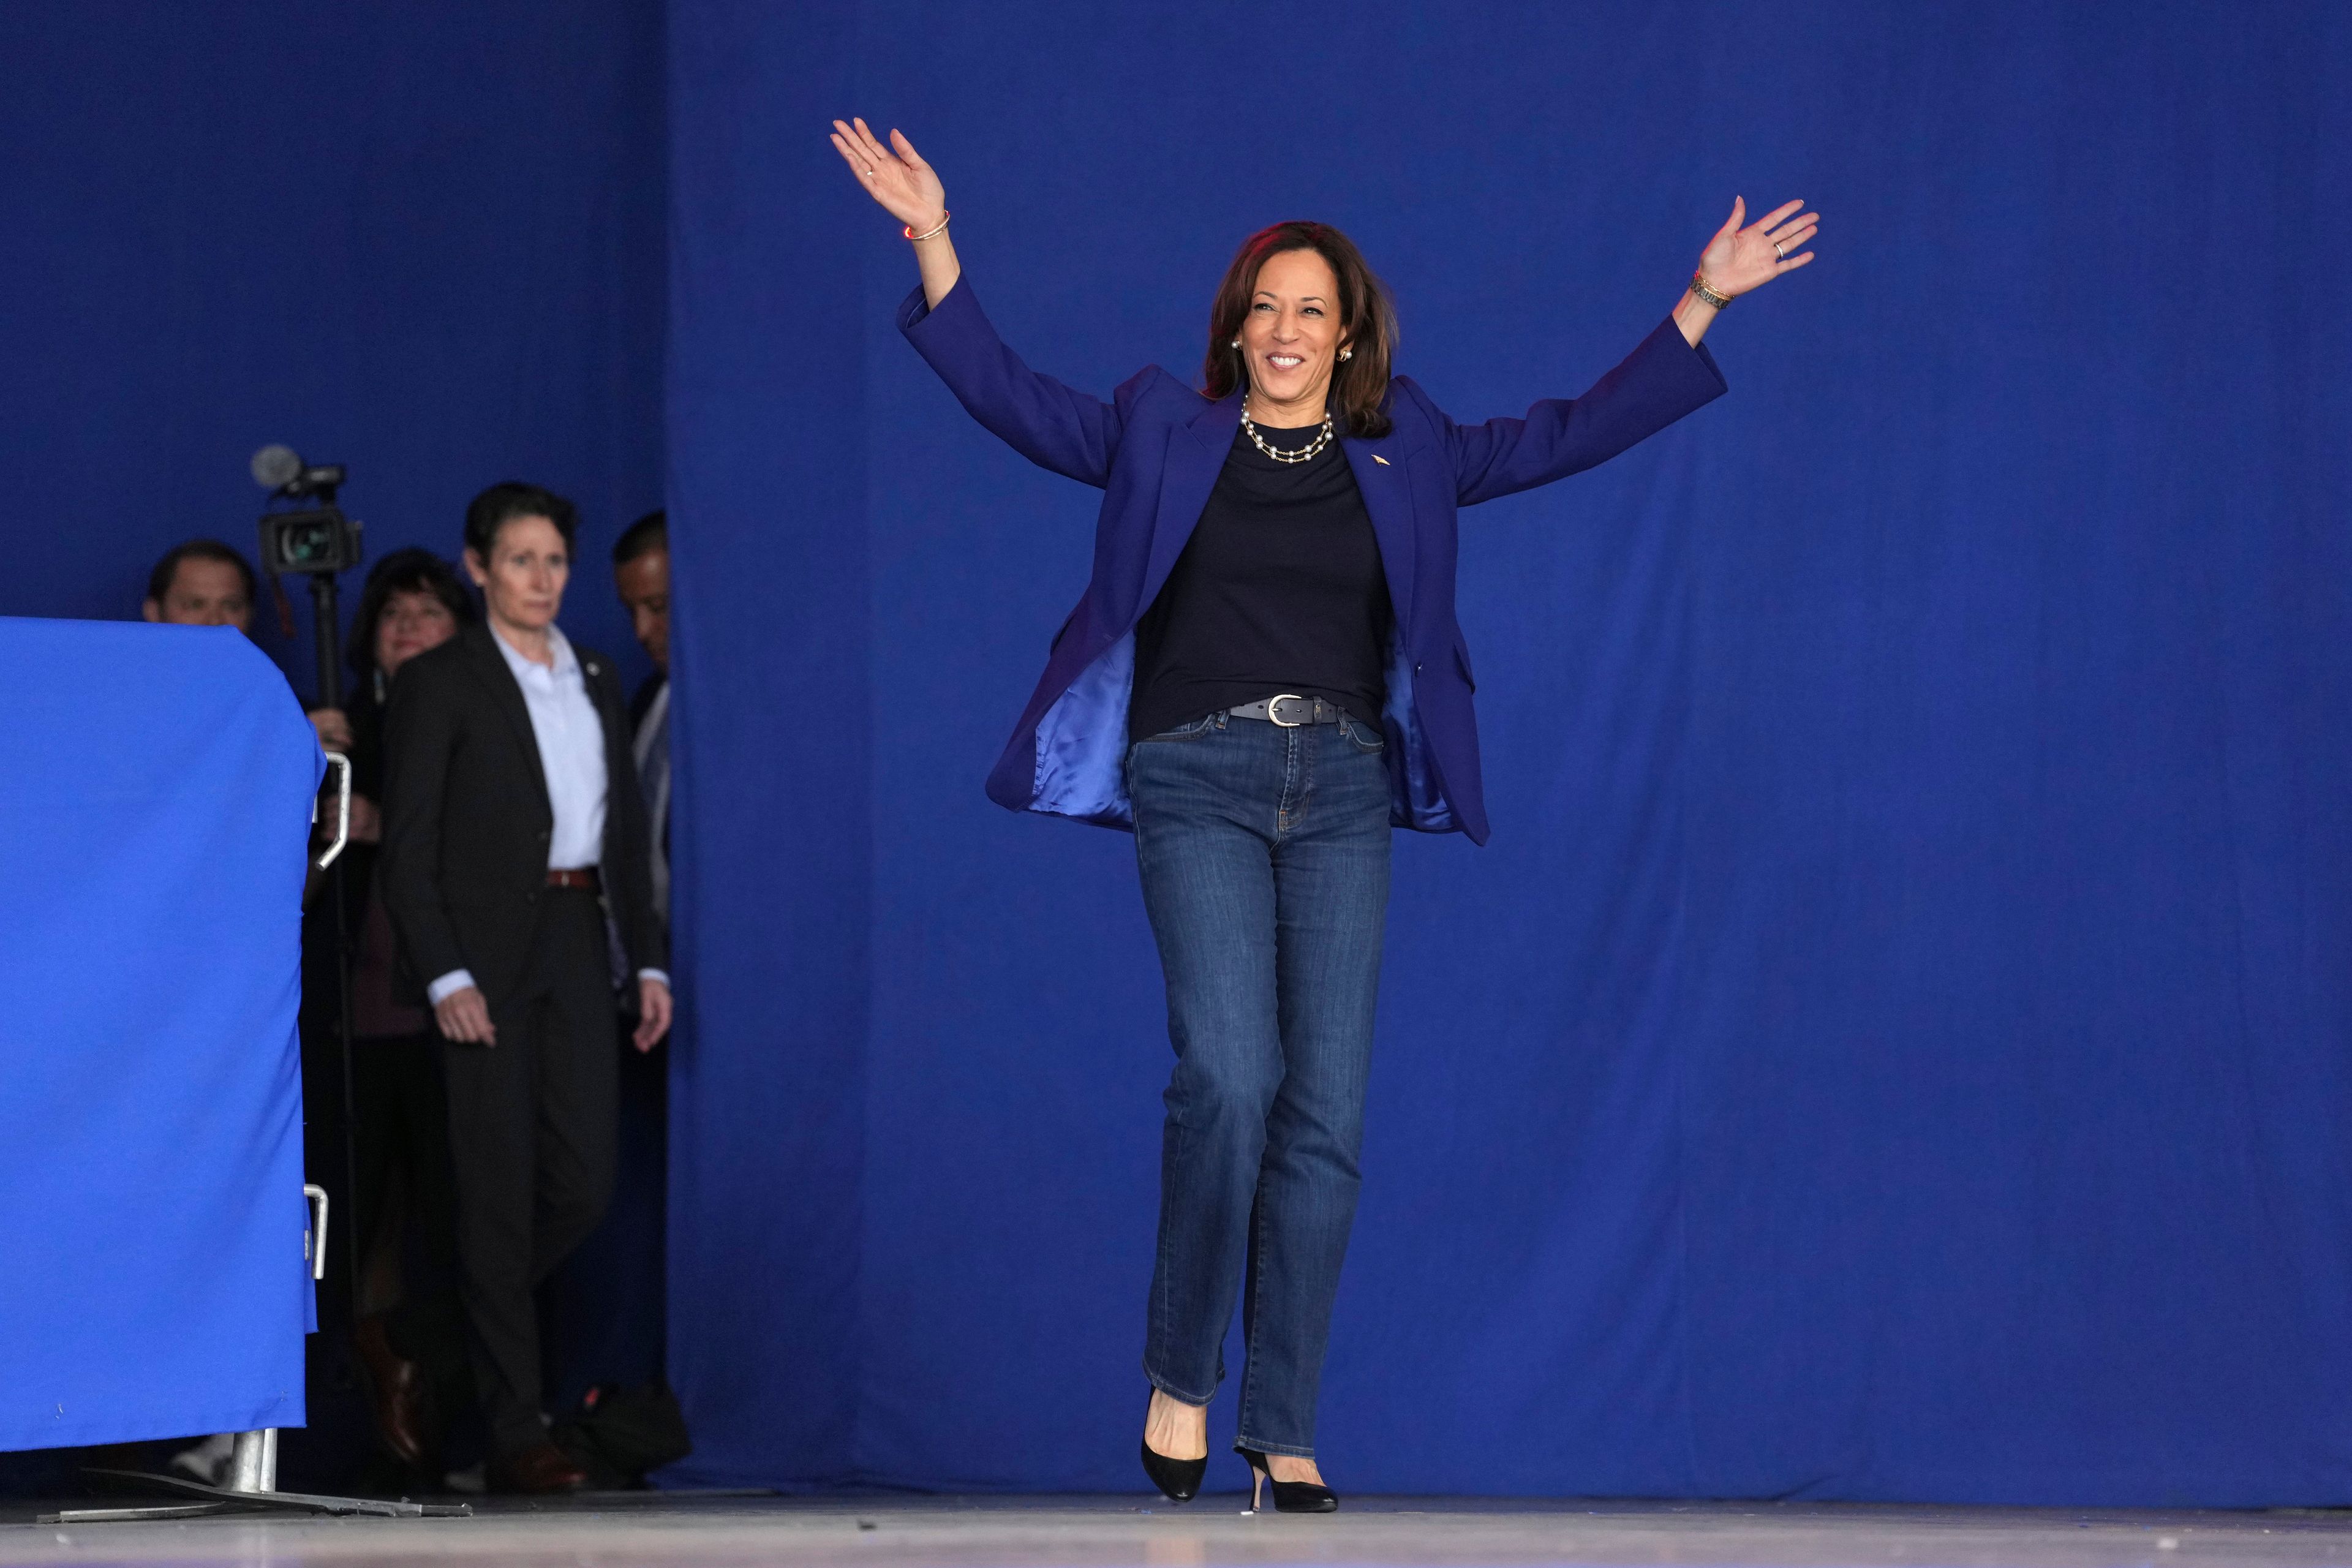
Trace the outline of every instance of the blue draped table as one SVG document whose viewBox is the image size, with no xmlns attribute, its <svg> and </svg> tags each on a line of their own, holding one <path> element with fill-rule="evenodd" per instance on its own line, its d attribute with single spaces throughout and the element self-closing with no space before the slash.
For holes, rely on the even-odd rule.
<svg viewBox="0 0 2352 1568">
<path fill-rule="evenodd" d="M 99 1443 L 303 1423 L 303 1336 L 313 1309 L 303 1249 L 300 1083 L 296 1024 L 306 823 L 323 765 L 310 729 L 279 671 L 243 637 L 226 629 L 0 619 L 0 1449 Z"/>
</svg>

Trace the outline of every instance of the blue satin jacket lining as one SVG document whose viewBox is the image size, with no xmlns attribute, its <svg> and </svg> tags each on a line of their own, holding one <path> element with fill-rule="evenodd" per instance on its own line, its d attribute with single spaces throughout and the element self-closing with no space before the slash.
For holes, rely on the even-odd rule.
<svg viewBox="0 0 2352 1568">
<path fill-rule="evenodd" d="M 1134 816 L 1124 777 L 1129 708 L 1134 674 L 1134 638 L 1130 631 L 1087 665 L 1042 717 L 1036 729 L 1031 810 L 1131 831 Z M 1459 826 L 1444 795 L 1412 701 L 1412 664 L 1396 634 L 1391 630 L 1383 721 L 1391 775 L 1391 825 L 1426 832 L 1455 832 Z"/>
</svg>

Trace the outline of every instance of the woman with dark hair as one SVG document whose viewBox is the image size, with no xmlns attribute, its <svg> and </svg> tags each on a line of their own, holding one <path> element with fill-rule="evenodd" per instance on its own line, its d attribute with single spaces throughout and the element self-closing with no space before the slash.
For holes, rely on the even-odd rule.
<svg viewBox="0 0 2352 1568">
<path fill-rule="evenodd" d="M 1000 805 L 1132 829 L 1146 909 L 1162 957 L 1176 1065 L 1165 1099 L 1160 1229 L 1143 1360 L 1151 1392 L 1140 1453 L 1147 1473 L 1174 1500 L 1194 1495 L 1206 1465 L 1206 1415 L 1237 1290 L 1243 1298 L 1246 1357 L 1236 1447 L 1284 1511 L 1336 1510 L 1313 1458 L 1316 1405 L 1333 1302 L 1360 1184 L 1358 1161 L 1388 885 L 1391 826 L 1486 838 L 1466 650 L 1454 607 L 1457 509 L 1566 477 L 1619 453 L 1721 394 L 1724 381 L 1699 340 L 1729 300 L 1808 262 L 1818 217 L 1792 201 L 1749 226 L 1738 201 L 1668 319 L 1582 398 L 1538 402 L 1525 418 L 1458 425 L 1391 367 L 1397 324 L 1386 291 L 1346 236 L 1322 223 L 1279 223 L 1244 242 L 1213 300 L 1202 393 L 1152 366 L 1101 401 L 1030 370 L 1000 341 L 961 275 L 940 178 L 899 132 L 886 146 L 862 121 L 834 121 L 833 145 L 914 247 L 921 282 L 898 316 L 910 342 L 981 424 L 1040 466 L 1106 489 L 1090 581 L 988 786 Z"/>
<path fill-rule="evenodd" d="M 383 721 L 393 678 L 409 658 L 440 645 L 478 618 L 474 604 L 451 565 L 421 546 L 396 550 L 377 562 L 366 576 L 354 616 L 345 658 L 355 679 L 346 710 L 348 740 L 354 773 L 354 842 L 375 843 L 381 836 L 376 803 L 381 801 Z M 370 802 L 363 828 L 359 797 Z"/>
<path fill-rule="evenodd" d="M 508 482 L 483 490 L 467 509 L 464 566 L 485 597 L 485 619 L 408 666 L 394 689 L 386 725 L 385 903 L 440 1037 L 456 1191 L 457 1254 L 478 1393 L 492 1435 L 488 1484 L 507 1492 L 575 1491 L 588 1476 L 550 1439 L 541 1405 L 542 1369 L 534 1289 L 598 1224 L 615 1181 L 618 1075 L 617 986 L 635 998 L 635 1046 L 650 1051 L 671 1019 L 665 935 L 653 911 L 647 830 L 616 667 L 557 627 L 579 530 L 573 503 L 539 486 Z"/>
<path fill-rule="evenodd" d="M 344 939 L 347 942 L 355 1191 L 350 1194 L 350 1234 L 361 1260 L 359 1300 L 352 1303 L 353 1348 L 366 1378 L 379 1443 L 412 1481 L 437 1480 L 439 1438 L 450 1400 L 464 1397 L 464 1358 L 454 1293 L 455 1247 L 443 1093 L 430 1015 L 398 995 L 396 946 L 376 874 L 384 768 L 383 720 L 392 680 L 410 659 L 448 640 L 476 617 L 471 602 L 449 564 L 427 551 L 410 547 L 383 556 L 367 574 L 352 628 L 347 659 L 356 679 L 347 709 L 313 713 L 323 739 L 349 752 L 353 765 L 351 844 L 341 861 Z M 331 1082 L 333 1037 L 340 1025 L 332 906 L 320 901 L 306 914 L 305 1035 L 316 1082 Z M 332 1131 L 341 1094 L 310 1093 L 314 1129 Z M 332 1178 L 343 1170 L 340 1139 L 310 1163 Z"/>
</svg>

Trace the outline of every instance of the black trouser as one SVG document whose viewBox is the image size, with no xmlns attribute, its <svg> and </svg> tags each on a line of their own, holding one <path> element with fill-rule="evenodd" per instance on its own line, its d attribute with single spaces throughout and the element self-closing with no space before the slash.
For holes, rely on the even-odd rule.
<svg viewBox="0 0 2352 1568">
<path fill-rule="evenodd" d="M 478 1390 L 497 1454 L 509 1454 L 545 1440 L 541 1417 L 541 1347 L 532 1290 L 595 1226 L 610 1197 L 615 1164 L 617 1030 L 601 905 L 586 891 L 550 888 L 541 896 L 531 950 L 518 987 L 492 1010 L 495 1046 L 444 1043 L 451 1148 L 457 1187 L 458 1251 Z"/>
<path fill-rule="evenodd" d="M 363 1261 L 381 1245 L 394 1247 L 402 1263 L 402 1298 L 385 1314 L 386 1337 L 395 1353 L 423 1365 L 436 1392 L 446 1394 L 452 1375 L 463 1383 L 465 1355 L 455 1290 L 457 1265 L 446 1109 L 437 1035 L 429 1030 L 412 1036 L 359 1037 L 352 1044 L 353 1147 L 357 1183 L 352 1207 L 352 1236 Z M 383 1235 L 386 1205 L 396 1187 L 404 1201 L 394 1221 L 404 1217 L 415 1241 L 413 1256 L 403 1237 Z"/>
</svg>

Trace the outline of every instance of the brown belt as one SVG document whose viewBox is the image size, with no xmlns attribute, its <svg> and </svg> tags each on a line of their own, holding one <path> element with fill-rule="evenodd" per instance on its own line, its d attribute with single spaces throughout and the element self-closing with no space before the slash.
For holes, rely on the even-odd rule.
<svg viewBox="0 0 2352 1568">
<path fill-rule="evenodd" d="M 546 887 L 572 889 L 595 892 L 600 890 L 600 880 L 597 867 L 580 868 L 549 869 L 546 874 Z"/>
</svg>

